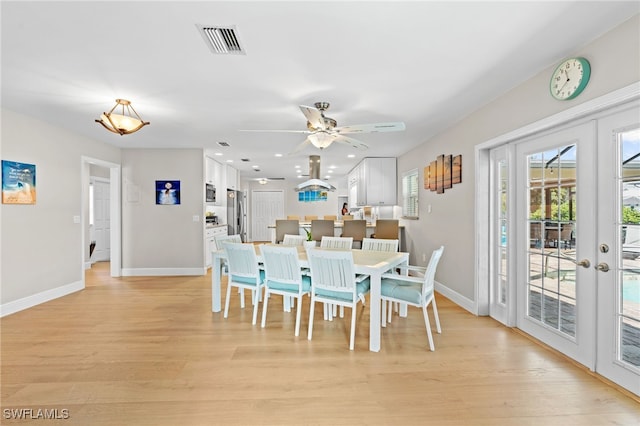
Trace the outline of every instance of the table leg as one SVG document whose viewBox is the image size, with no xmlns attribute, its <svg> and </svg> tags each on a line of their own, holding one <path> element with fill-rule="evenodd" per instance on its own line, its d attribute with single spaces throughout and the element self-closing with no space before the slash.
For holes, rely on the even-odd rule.
<svg viewBox="0 0 640 426">
<path fill-rule="evenodd" d="M 211 253 L 212 259 L 212 312 L 221 312 L 221 296 L 220 292 L 221 278 L 221 259 L 217 253 Z"/>
<path fill-rule="evenodd" d="M 369 303 L 370 317 L 370 351 L 378 352 L 380 351 L 381 319 L 380 315 L 381 305 L 381 272 L 376 272 L 371 274 L 370 275 L 370 299 Z"/>
</svg>

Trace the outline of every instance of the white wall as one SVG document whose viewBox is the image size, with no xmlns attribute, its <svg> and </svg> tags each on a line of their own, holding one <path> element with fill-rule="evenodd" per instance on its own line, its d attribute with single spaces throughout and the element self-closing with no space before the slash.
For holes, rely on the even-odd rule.
<svg viewBox="0 0 640 426">
<path fill-rule="evenodd" d="M 204 186 L 203 149 L 122 149 L 122 190 L 123 194 L 122 207 L 122 259 L 123 275 L 196 275 L 206 273 L 204 261 Z M 157 205 L 155 198 L 155 180 L 179 180 L 181 187 L 181 205 Z M 193 221 L 193 216 L 198 216 L 198 221 Z"/>
<path fill-rule="evenodd" d="M 115 163 L 120 163 L 120 149 L 105 144 L 14 112 L 2 108 L 1 151 L 3 160 L 17 161 L 36 165 L 37 200 L 35 205 L 1 205 L 1 243 L 0 302 L 3 313 L 13 311 L 18 307 L 32 304 L 27 298 L 39 295 L 40 302 L 83 287 L 82 258 L 82 226 L 73 220 L 74 216 L 80 216 L 82 211 L 81 156 L 87 156 Z"/>
<path fill-rule="evenodd" d="M 640 80 L 640 16 L 635 17 L 591 43 L 573 52 L 567 52 L 567 56 L 584 56 L 590 61 L 592 69 L 591 81 L 585 91 L 575 101 L 554 101 L 549 94 L 549 78 L 556 64 L 552 65 L 524 84 L 515 88 L 462 120 L 453 127 L 422 144 L 419 148 L 405 154 L 398 159 L 398 175 L 414 168 L 420 169 L 420 183 L 423 178 L 423 168 L 439 154 L 462 154 L 462 182 L 440 194 L 421 189 L 419 204 L 419 221 L 403 221 L 406 227 L 407 248 L 411 251 L 411 264 L 423 264 L 422 253 L 428 254 L 443 243 L 445 251 L 439 266 L 436 279 L 450 290 L 470 300 L 474 300 L 474 242 L 475 238 L 474 219 L 474 188 L 475 182 L 474 147 L 490 139 L 633 83 Z M 430 204 L 433 213 L 426 213 Z"/>
</svg>

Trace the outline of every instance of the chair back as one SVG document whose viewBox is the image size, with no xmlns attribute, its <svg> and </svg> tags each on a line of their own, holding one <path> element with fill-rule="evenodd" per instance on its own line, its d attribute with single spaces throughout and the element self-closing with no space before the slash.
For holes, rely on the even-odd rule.
<svg viewBox="0 0 640 426">
<path fill-rule="evenodd" d="M 323 248 L 347 249 L 351 250 L 353 242 L 353 237 L 344 237 L 326 236 L 322 236 L 320 247 Z"/>
<path fill-rule="evenodd" d="M 352 220 L 353 220 L 353 215 L 347 214 L 348 215 L 343 215 L 342 218 L 343 221 Z"/>
<path fill-rule="evenodd" d="M 378 251 L 387 252 L 398 252 L 399 240 L 397 239 L 382 239 L 364 238 L 362 241 L 362 250 Z"/>
<path fill-rule="evenodd" d="M 297 234 L 295 235 L 289 234 L 285 234 L 282 243 L 282 245 L 291 246 L 303 246 L 303 242 L 305 241 L 305 237 L 302 235 Z"/>
<path fill-rule="evenodd" d="M 325 250 L 317 248 L 309 248 L 307 252 L 311 276 L 311 281 L 314 294 L 319 290 L 339 293 L 341 299 L 348 298 L 355 303 L 357 299 L 353 256 L 351 250 Z"/>
<path fill-rule="evenodd" d="M 224 242 L 223 246 L 226 253 L 229 267 L 229 273 L 230 279 L 237 280 L 238 278 L 242 280 L 252 282 L 255 278 L 255 283 L 258 284 L 261 282 L 258 262 L 254 245 L 252 244 L 248 244 L 228 242 Z"/>
<path fill-rule="evenodd" d="M 433 251 L 428 265 L 426 269 L 423 285 L 422 292 L 423 301 L 433 295 L 434 289 L 434 283 L 436 270 L 444 250 L 444 246 L 443 246 Z"/>
<path fill-rule="evenodd" d="M 300 220 L 300 219 L 299 215 L 287 215 L 287 219 L 290 220 Z"/>
<path fill-rule="evenodd" d="M 276 221 L 276 237 L 275 242 L 280 243 L 284 238 L 284 234 L 293 234 L 291 235 L 299 234 L 300 230 L 299 229 L 299 220 L 288 220 L 280 219 Z"/>
<path fill-rule="evenodd" d="M 311 220 L 311 233 L 313 241 L 321 241 L 322 236 L 334 236 L 335 231 L 334 230 L 334 220 Z"/>
<path fill-rule="evenodd" d="M 375 238 L 386 239 L 398 239 L 399 220 L 395 219 L 377 219 L 375 229 Z"/>
<path fill-rule="evenodd" d="M 224 235 L 214 236 L 214 240 L 216 245 L 217 250 L 222 250 L 223 248 L 223 243 L 225 242 L 242 243 L 241 236 L 238 234 L 234 234 L 232 235 Z"/>
<path fill-rule="evenodd" d="M 299 294 L 302 290 L 302 272 L 299 261 L 299 257 L 297 248 L 293 246 L 277 245 L 261 245 L 260 248 L 262 255 L 265 272 L 265 282 L 267 286 L 281 286 L 286 285 L 297 286 Z"/>
<path fill-rule="evenodd" d="M 305 215 L 304 217 L 305 221 L 310 221 L 318 219 L 318 216 L 316 215 Z"/>
<path fill-rule="evenodd" d="M 348 220 L 343 223 L 343 230 L 341 235 L 344 237 L 352 237 L 354 241 L 358 242 L 362 242 L 366 235 L 366 220 Z"/>
<path fill-rule="evenodd" d="M 323 218 L 325 220 L 335 220 L 333 221 L 337 220 L 337 215 L 324 215 Z"/>
</svg>

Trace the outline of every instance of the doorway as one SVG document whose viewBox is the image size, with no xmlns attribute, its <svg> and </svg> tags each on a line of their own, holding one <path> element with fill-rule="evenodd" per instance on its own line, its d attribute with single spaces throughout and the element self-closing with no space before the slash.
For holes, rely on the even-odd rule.
<svg viewBox="0 0 640 426">
<path fill-rule="evenodd" d="M 272 191 L 252 191 L 251 198 L 251 206 L 252 212 L 251 216 L 252 228 L 252 241 L 271 241 L 271 236 L 272 230 L 268 227 L 275 224 L 276 219 L 281 219 L 285 217 L 284 210 L 284 191 L 280 190 Z"/>
<path fill-rule="evenodd" d="M 477 313 L 489 315 L 508 326 L 515 326 L 633 393 L 640 395 L 640 254 L 640 113 L 638 89 L 626 88 L 491 141 L 476 149 L 477 177 L 476 187 L 477 197 Z"/>
<path fill-rule="evenodd" d="M 121 168 L 120 164 L 115 163 L 91 157 L 81 156 L 81 198 L 82 202 L 81 217 L 82 236 L 81 240 L 82 272 L 83 282 L 85 275 L 84 269 L 85 261 L 89 259 L 90 235 L 90 217 L 89 211 L 91 167 L 93 165 L 108 169 L 108 179 L 109 183 L 108 190 L 109 206 L 108 211 L 109 223 L 108 238 L 109 243 L 110 277 L 117 277 L 121 276 Z"/>
</svg>

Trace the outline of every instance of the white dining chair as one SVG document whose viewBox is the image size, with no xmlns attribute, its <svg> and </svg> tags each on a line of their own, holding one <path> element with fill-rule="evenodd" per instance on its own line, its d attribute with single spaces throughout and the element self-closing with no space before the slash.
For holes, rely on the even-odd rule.
<svg viewBox="0 0 640 426">
<path fill-rule="evenodd" d="M 356 310 L 360 297 L 369 292 L 370 286 L 369 277 L 358 282 L 354 269 L 353 255 L 351 250 L 325 250 L 318 248 L 309 248 L 307 252 L 311 276 L 311 298 L 308 335 L 308 340 L 312 339 L 315 302 L 321 302 L 327 305 L 337 305 L 351 307 L 352 313 L 349 348 L 353 351 L 355 342 Z"/>
<path fill-rule="evenodd" d="M 230 302 L 231 288 L 236 287 L 241 290 L 248 289 L 252 291 L 253 309 L 252 325 L 256 325 L 257 319 L 258 307 L 264 284 L 264 270 L 260 269 L 254 245 L 250 244 L 224 242 L 223 247 L 226 254 L 229 267 L 228 280 L 225 303 L 224 318 L 228 318 L 228 313 Z M 241 294 L 241 308 L 244 308 L 244 296 Z"/>
<path fill-rule="evenodd" d="M 302 274 L 297 248 L 294 246 L 276 245 L 261 245 L 260 248 L 262 255 L 265 272 L 265 292 L 263 306 L 261 327 L 264 328 L 266 324 L 269 296 L 273 294 L 281 295 L 285 298 L 293 298 L 297 300 L 295 332 L 295 336 L 299 335 L 303 296 L 310 294 L 311 278 Z"/>
<path fill-rule="evenodd" d="M 304 240 L 305 242 L 305 238 L 303 235 L 295 234 L 297 235 L 289 234 L 285 234 L 282 243 L 282 245 L 291 246 L 303 246 Z"/>
<path fill-rule="evenodd" d="M 434 346 L 430 323 L 427 308 L 430 303 L 433 309 L 437 332 L 441 334 L 441 329 L 435 297 L 434 286 L 436 269 L 444 250 L 444 245 L 438 249 L 434 250 L 427 267 L 411 266 L 400 266 L 401 269 L 408 271 L 417 271 L 420 273 L 425 273 L 423 277 L 412 276 L 400 274 L 392 273 L 383 274 L 381 279 L 382 321 L 382 326 L 386 328 L 386 321 L 391 322 L 392 314 L 391 303 L 389 303 L 388 315 L 385 322 L 385 306 L 387 302 L 397 302 L 422 308 L 429 344 L 430 350 L 434 352 Z"/>
<path fill-rule="evenodd" d="M 353 237 L 340 237 L 322 236 L 320 244 L 321 249 L 322 248 L 346 249 L 351 250 L 353 242 Z"/>
<path fill-rule="evenodd" d="M 364 250 L 378 251 L 389 252 L 398 252 L 399 240 L 397 239 L 381 239 L 367 238 L 363 238 L 362 243 L 361 249 Z"/>
</svg>

